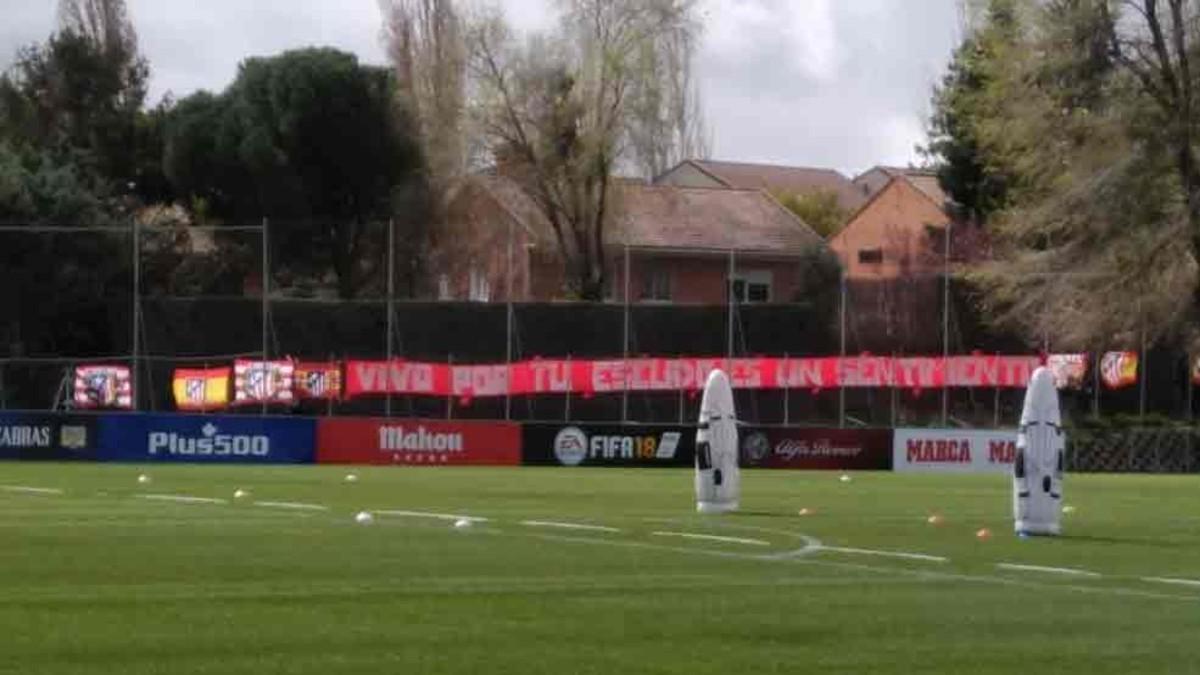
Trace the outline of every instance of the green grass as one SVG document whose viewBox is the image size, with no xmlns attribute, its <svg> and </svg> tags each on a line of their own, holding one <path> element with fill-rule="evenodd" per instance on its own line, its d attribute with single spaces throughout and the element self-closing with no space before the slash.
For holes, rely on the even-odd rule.
<svg viewBox="0 0 1200 675">
<path fill-rule="evenodd" d="M 1062 538 L 1020 540 L 1011 534 L 1008 481 L 1002 476 L 959 477 L 861 473 L 845 485 L 832 473 L 750 471 L 743 474 L 743 513 L 716 518 L 693 514 L 690 472 L 671 470 L 137 466 L 0 463 L 0 485 L 59 488 L 63 494 L 29 494 L 0 489 L 0 673 L 322 673 L 844 673 L 995 672 L 1135 673 L 1200 671 L 1200 588 L 1147 582 L 1142 577 L 1200 577 L 1200 479 L 1191 477 L 1068 476 L 1066 501 L 1075 506 Z M 370 527 L 352 523 L 360 509 L 402 509 L 470 514 L 491 519 L 464 531 L 434 519 L 380 516 Z M 945 563 L 826 551 L 780 557 L 805 545 L 805 536 L 836 546 L 945 556 Z M 565 531 L 521 525 L 527 519 L 587 522 L 621 529 L 617 532 Z M 1085 577 L 997 569 L 999 562 L 1081 568 L 1103 576 Z M 767 546 L 656 536 L 655 531 L 706 533 L 767 541 Z M 138 498 L 149 493 L 223 498 L 228 504 L 182 504 Z M 254 499 L 328 505 L 328 512 L 289 511 L 252 505 Z M 253 491 L 251 500 L 232 500 L 236 487 Z M 926 524 L 934 511 L 946 517 L 941 527 Z M 145 487 L 134 480 L 143 469 L 154 477 Z M 342 482 L 348 470 L 362 477 L 355 485 Z M 985 542 L 974 536 L 983 526 L 994 532 Z"/>
</svg>

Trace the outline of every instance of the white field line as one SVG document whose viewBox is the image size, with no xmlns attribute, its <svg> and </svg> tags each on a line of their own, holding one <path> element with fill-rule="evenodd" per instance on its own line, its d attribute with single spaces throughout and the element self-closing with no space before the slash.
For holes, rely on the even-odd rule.
<svg viewBox="0 0 1200 675">
<path fill-rule="evenodd" d="M 1195 587 L 1200 587 L 1200 580 L 1176 578 L 1154 577 L 1141 577 L 1142 581 L 1165 584 Z"/>
<path fill-rule="evenodd" d="M 997 563 L 996 568 L 1014 571 L 1030 571 L 1079 576 L 1093 577 L 1097 578 L 1103 576 L 1096 572 L 1081 569 L 1020 564 L 1006 563 Z"/>
<path fill-rule="evenodd" d="M 621 529 L 612 527 L 588 524 L 552 521 L 528 520 L 520 521 L 521 525 L 532 527 L 555 528 L 561 529 L 578 530 L 617 533 L 623 532 Z"/>
<path fill-rule="evenodd" d="M 822 550 L 841 553 L 876 556 L 936 562 L 948 562 L 948 558 L 941 556 L 900 551 L 891 551 L 819 545 L 817 550 Z"/>
<path fill-rule="evenodd" d="M 217 504 L 228 504 L 227 500 L 218 498 L 212 498 L 183 495 L 159 494 L 147 494 L 143 495 L 137 495 L 138 498 L 148 500 L 177 502 L 178 503 L 194 503 Z"/>
<path fill-rule="evenodd" d="M 655 531 L 651 533 L 653 536 L 672 537 L 677 537 L 691 539 L 732 543 L 760 546 L 770 546 L 770 542 L 764 540 L 736 537 L 723 536 L 694 533 L 666 531 Z"/>
<path fill-rule="evenodd" d="M 323 511 L 327 511 L 330 509 L 326 505 L 292 502 L 268 501 L 254 501 L 253 505 L 261 507 L 300 510 Z"/>
<path fill-rule="evenodd" d="M 403 510 L 377 510 L 371 512 L 379 515 L 408 517 L 427 518 L 445 520 L 466 520 L 472 522 L 487 522 L 489 518 L 463 515 L 430 512 Z"/>
<path fill-rule="evenodd" d="M 62 489 L 12 485 L 2 485 L 0 490 L 7 492 L 34 494 L 59 495 L 65 494 Z"/>
</svg>

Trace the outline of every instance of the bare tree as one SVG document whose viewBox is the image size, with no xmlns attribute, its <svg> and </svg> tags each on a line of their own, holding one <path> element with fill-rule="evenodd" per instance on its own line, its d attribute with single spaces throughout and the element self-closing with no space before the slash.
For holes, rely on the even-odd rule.
<svg viewBox="0 0 1200 675">
<path fill-rule="evenodd" d="M 605 230 L 613 208 L 615 170 L 624 160 L 648 170 L 663 164 L 668 153 L 659 146 L 660 138 L 639 144 L 651 128 L 684 130 L 683 136 L 694 136 L 692 121 L 682 109 L 672 113 L 685 123 L 669 120 L 665 102 L 670 60 L 662 57 L 661 45 L 687 38 L 694 24 L 692 0 L 559 0 L 563 26 L 557 36 L 536 36 L 522 46 L 497 12 L 480 18 L 469 33 L 469 75 L 475 82 L 474 117 L 494 157 L 530 194 L 552 227 L 567 270 L 568 288 L 584 299 L 601 299 L 606 277 Z"/>
<path fill-rule="evenodd" d="M 429 171 L 431 185 L 438 191 L 444 190 L 455 177 L 461 175 L 467 164 L 467 147 L 463 129 L 466 89 L 466 58 L 465 29 L 462 15 L 454 0 L 378 0 L 384 19 L 384 41 L 394 69 L 402 103 L 417 122 L 423 152 Z"/>
<path fill-rule="evenodd" d="M 633 168 L 649 180 L 663 173 L 685 158 L 708 158 L 710 144 L 694 69 L 695 54 L 702 26 L 695 18 L 695 0 L 650 0 L 648 8 L 650 12 L 660 12 L 666 19 L 665 30 L 645 42 L 638 53 L 634 54 L 631 105 L 627 136 Z"/>
</svg>

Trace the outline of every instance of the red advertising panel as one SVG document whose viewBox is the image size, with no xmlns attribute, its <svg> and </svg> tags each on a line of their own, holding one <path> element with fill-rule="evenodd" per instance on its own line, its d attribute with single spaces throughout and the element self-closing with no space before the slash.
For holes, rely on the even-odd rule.
<svg viewBox="0 0 1200 675">
<path fill-rule="evenodd" d="M 762 427 L 745 429 L 740 432 L 741 466 L 748 467 L 824 470 L 889 470 L 892 464 L 892 432 L 888 429 L 843 429 Z"/>
<path fill-rule="evenodd" d="M 513 423 L 369 418 L 325 418 L 319 420 L 317 426 L 317 463 L 412 465 L 518 465 L 521 460 L 521 435 L 519 426 Z"/>
</svg>

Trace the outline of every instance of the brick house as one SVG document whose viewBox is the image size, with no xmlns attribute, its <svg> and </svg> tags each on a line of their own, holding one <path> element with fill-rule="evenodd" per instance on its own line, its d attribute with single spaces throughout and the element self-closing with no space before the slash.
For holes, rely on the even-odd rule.
<svg viewBox="0 0 1200 675">
<path fill-rule="evenodd" d="M 830 246 L 838 256 L 849 279 L 888 279 L 939 274 L 943 271 L 941 257 L 933 244 L 944 241 L 944 233 L 952 218 L 947 208 L 947 199 L 937 183 L 936 175 L 921 173 L 891 173 L 882 184 L 875 188 L 875 182 L 885 170 L 877 168 L 859 177 L 855 183 L 871 196 L 829 241 Z"/>
<path fill-rule="evenodd" d="M 797 217 L 761 190 L 651 185 L 622 181 L 616 183 L 610 225 L 606 234 L 609 300 L 622 302 L 628 289 L 630 302 L 724 303 L 728 287 L 742 302 L 791 302 L 803 296 L 804 257 L 825 248 L 825 242 Z M 442 300 L 504 301 L 511 294 L 513 301 L 544 301 L 565 299 L 563 271 L 553 230 L 532 199 L 514 181 L 499 175 L 478 175 L 467 178 L 449 198 L 447 222 L 441 227 L 431 260 Z M 730 279 L 730 251 L 733 255 L 733 273 Z"/>
<path fill-rule="evenodd" d="M 835 170 L 823 168 L 782 166 L 777 165 L 692 159 L 683 161 L 654 180 L 654 184 L 694 187 L 749 189 L 764 190 L 774 195 L 808 195 L 818 192 L 829 192 L 835 194 L 842 209 L 848 212 L 856 211 L 868 198 L 853 181 Z"/>
</svg>

